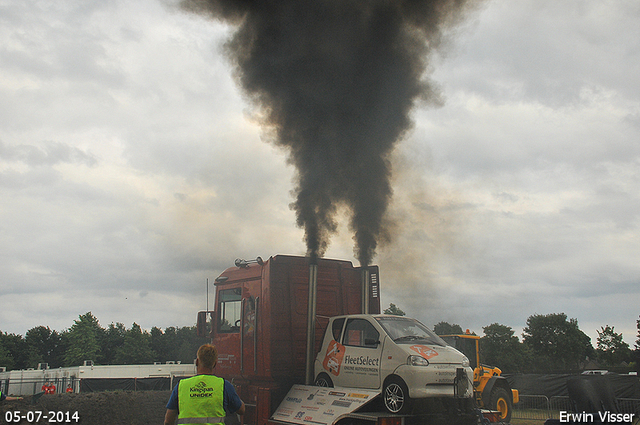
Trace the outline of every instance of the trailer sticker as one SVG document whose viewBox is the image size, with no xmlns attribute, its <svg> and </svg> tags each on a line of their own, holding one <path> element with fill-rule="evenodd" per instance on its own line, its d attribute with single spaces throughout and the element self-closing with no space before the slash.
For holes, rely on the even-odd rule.
<svg viewBox="0 0 640 425">
<path fill-rule="evenodd" d="M 408 348 L 418 353 L 419 355 L 428 360 L 438 355 L 438 352 L 428 347 L 421 345 L 414 345 Z"/>
<path fill-rule="evenodd" d="M 351 406 L 351 402 L 347 401 L 339 400 L 335 400 L 332 404 L 333 406 L 337 406 L 347 408 Z"/>
<path fill-rule="evenodd" d="M 366 399 L 370 396 L 367 394 L 353 393 L 349 393 L 348 396 L 349 397 L 351 397 L 358 398 Z"/>
<path fill-rule="evenodd" d="M 345 351 L 345 347 L 337 341 L 331 340 L 329 344 L 323 363 L 323 367 L 335 376 L 339 375 Z"/>
<path fill-rule="evenodd" d="M 348 414 L 353 412 L 373 400 L 380 392 L 373 390 L 342 388 L 329 388 L 298 385 L 294 385 L 280 405 L 273 414 L 272 418 L 282 422 L 300 425 L 320 424 L 327 425 L 331 424 Z M 313 399 L 308 396 L 314 394 Z"/>
</svg>

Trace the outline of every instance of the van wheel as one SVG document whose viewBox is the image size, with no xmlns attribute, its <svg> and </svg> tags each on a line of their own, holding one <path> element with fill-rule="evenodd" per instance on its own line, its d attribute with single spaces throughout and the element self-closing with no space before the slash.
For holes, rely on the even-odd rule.
<svg viewBox="0 0 640 425">
<path fill-rule="evenodd" d="M 406 414 L 410 412 L 411 408 L 411 401 L 409 394 L 408 387 L 402 379 L 398 377 L 389 377 L 385 383 L 382 394 L 385 406 L 389 412 L 397 414 Z"/>
<path fill-rule="evenodd" d="M 493 410 L 499 411 L 500 413 L 499 417 L 501 422 L 509 422 L 511 417 L 513 405 L 512 406 L 511 399 L 508 393 L 504 388 L 499 387 L 493 389 L 490 396 L 490 408 Z"/>
<path fill-rule="evenodd" d="M 324 387 L 334 387 L 333 383 L 331 379 L 327 374 L 323 372 L 318 375 L 315 380 L 314 383 L 315 386 Z"/>
</svg>

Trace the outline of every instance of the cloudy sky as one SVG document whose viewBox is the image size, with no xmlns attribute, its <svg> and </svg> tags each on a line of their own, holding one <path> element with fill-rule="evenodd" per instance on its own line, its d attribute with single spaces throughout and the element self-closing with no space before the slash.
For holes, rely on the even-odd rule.
<svg viewBox="0 0 640 425">
<path fill-rule="evenodd" d="M 91 311 L 105 328 L 109 323 L 140 324 L 143 328 L 193 325 L 198 311 L 205 308 L 206 278 L 213 279 L 237 258 L 306 253 L 302 234 L 289 207 L 295 174 L 284 152 L 267 142 L 235 80 L 221 47 L 234 28 L 177 10 L 169 0 L 48 2 L 0 0 L 0 331 L 21 334 L 40 324 L 59 331 L 69 328 L 79 315 Z M 447 35 L 445 48 L 431 59 L 431 79 L 438 83 L 445 103 L 440 107 L 418 105 L 413 112 L 414 128 L 394 151 L 394 196 L 388 217 L 396 222 L 393 240 L 380 247 L 375 261 L 381 268 L 383 307 L 391 303 L 431 325 L 444 320 L 481 333 L 482 327 L 496 322 L 513 327 L 519 336 L 530 314 L 567 313 L 594 341 L 601 326 L 612 325 L 633 347 L 640 308 L 640 5 L 636 0 L 606 1 L 492 0 Z M 331 242 L 327 256 L 354 260 L 352 236 L 344 224 Z"/>
</svg>

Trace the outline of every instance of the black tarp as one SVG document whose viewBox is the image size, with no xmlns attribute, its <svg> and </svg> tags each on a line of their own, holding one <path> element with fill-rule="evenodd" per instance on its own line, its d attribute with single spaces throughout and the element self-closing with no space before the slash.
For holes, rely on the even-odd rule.
<svg viewBox="0 0 640 425">
<path fill-rule="evenodd" d="M 125 390 L 127 391 L 170 390 L 171 382 L 170 378 L 166 377 L 155 377 L 151 378 L 85 378 L 80 381 L 80 393 L 106 391 Z"/>
<path fill-rule="evenodd" d="M 191 377 L 191 375 L 189 376 L 173 376 L 173 380 L 172 381 L 170 390 L 174 390 L 172 389 L 181 381 L 179 380 L 185 379 Z"/>
<path fill-rule="evenodd" d="M 543 395 L 548 397 L 561 396 L 568 396 L 567 381 L 570 379 L 581 375 L 571 374 L 513 374 L 515 375 L 504 375 L 513 389 L 517 389 L 521 395 Z M 613 373 L 602 375 L 611 386 L 616 398 L 625 398 L 640 399 L 640 377 L 632 375 L 621 375 Z"/>
</svg>

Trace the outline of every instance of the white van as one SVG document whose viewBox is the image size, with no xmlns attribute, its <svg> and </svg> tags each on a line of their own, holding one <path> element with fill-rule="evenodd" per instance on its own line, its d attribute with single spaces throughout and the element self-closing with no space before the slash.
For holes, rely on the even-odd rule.
<svg viewBox="0 0 640 425">
<path fill-rule="evenodd" d="M 405 317 L 386 315 L 350 315 L 331 318 L 326 330 L 321 348 L 315 362 L 315 385 L 320 386 L 380 389 L 386 409 L 393 413 L 406 413 L 410 411 L 413 399 L 436 398 L 473 398 L 473 372 L 466 357 L 443 340 L 417 320 Z"/>
</svg>

